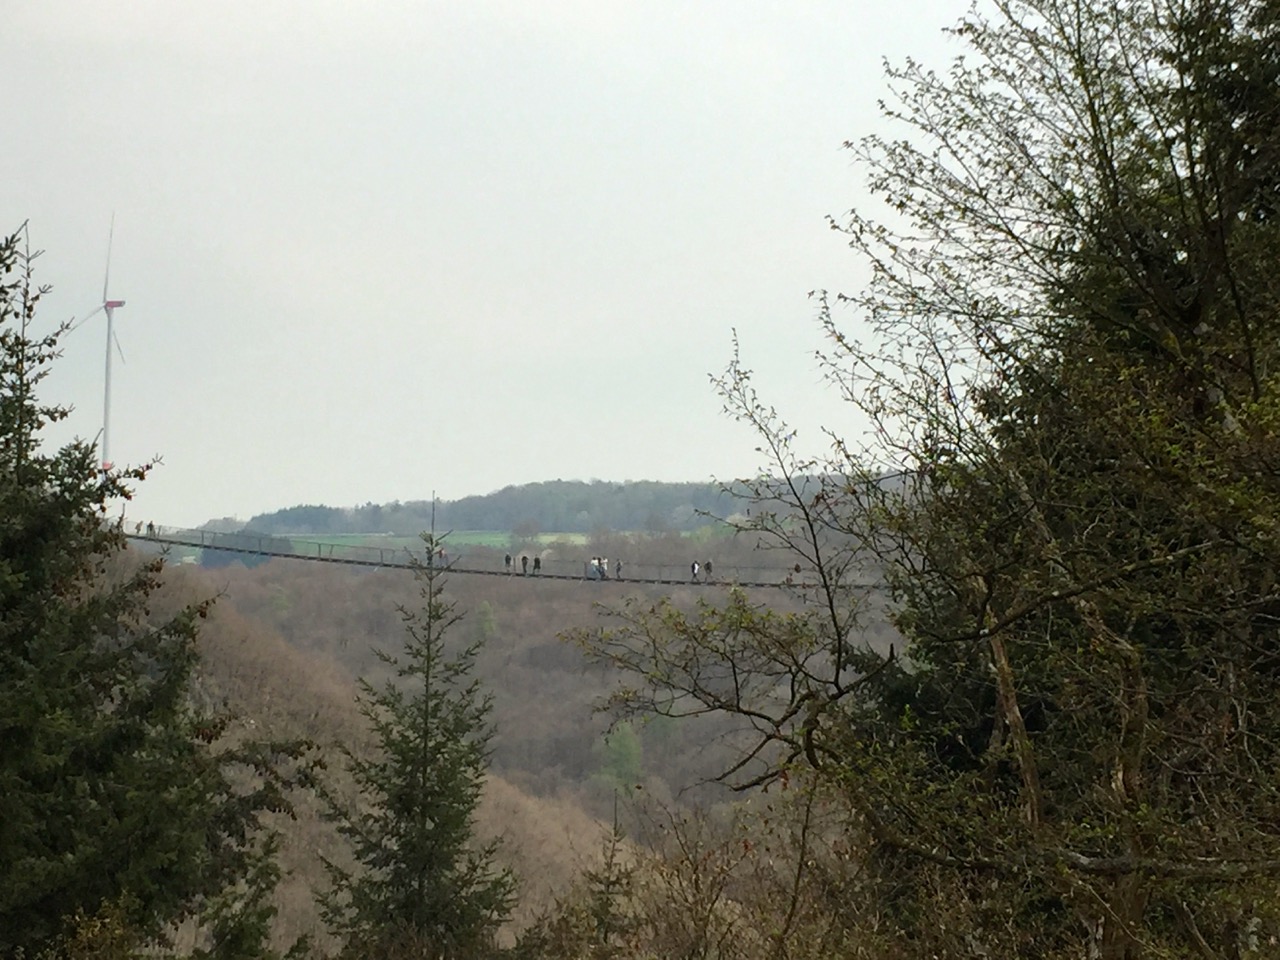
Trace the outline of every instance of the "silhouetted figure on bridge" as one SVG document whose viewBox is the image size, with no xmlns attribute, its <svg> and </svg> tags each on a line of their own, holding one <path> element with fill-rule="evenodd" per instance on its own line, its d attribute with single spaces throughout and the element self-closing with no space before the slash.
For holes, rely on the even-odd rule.
<svg viewBox="0 0 1280 960">
<path fill-rule="evenodd" d="M 615 562 L 615 578 L 619 580 L 623 580 L 623 561 L 620 559 Z"/>
<path fill-rule="evenodd" d="M 700 567 L 699 562 L 695 560 L 691 564 L 691 582 L 698 582 Z"/>
<path fill-rule="evenodd" d="M 529 560 L 527 555 L 522 555 L 520 559 L 522 568 L 522 575 L 527 576 L 528 572 Z"/>
<path fill-rule="evenodd" d="M 535 556 L 533 562 L 533 572 L 535 576 L 540 574 L 542 561 L 540 556 Z"/>
<path fill-rule="evenodd" d="M 505 557 L 504 562 L 505 570 L 508 575 L 512 572 L 512 556 L 508 553 Z"/>
<path fill-rule="evenodd" d="M 154 538 L 156 533 L 156 529 L 153 522 L 147 522 L 147 538 Z"/>
<path fill-rule="evenodd" d="M 705 564 L 704 568 L 705 572 L 705 581 L 710 582 L 713 578 L 713 565 L 710 559 Z"/>
</svg>

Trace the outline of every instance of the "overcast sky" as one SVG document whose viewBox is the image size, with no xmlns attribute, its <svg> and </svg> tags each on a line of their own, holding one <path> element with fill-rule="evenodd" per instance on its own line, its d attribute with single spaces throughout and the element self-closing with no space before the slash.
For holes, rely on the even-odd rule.
<svg viewBox="0 0 1280 960">
<path fill-rule="evenodd" d="M 940 31 L 964 13 L 964 0 L 781 2 L 669 0 L 402 0 L 218 0 L 5 0 L 0 101 L 7 133 L 0 154 L 0 230 L 28 221 L 42 281 L 54 285 L 40 317 L 47 325 L 85 314 L 101 301 L 109 222 L 116 216 L 110 287 L 126 364 L 114 366 L 110 453 L 115 462 L 165 461 L 139 492 L 129 516 L 173 525 L 257 513 L 299 503 L 351 504 L 483 494 L 509 484 L 552 479 L 725 480 L 757 469 L 752 435 L 725 417 L 707 378 L 727 364 L 735 327 L 759 388 L 821 450 L 820 423 L 851 433 L 860 427 L 821 381 L 813 352 L 821 343 L 809 290 L 856 288 L 863 271 L 825 218 L 867 201 L 844 142 L 877 129 L 882 57 L 942 63 L 958 50 Z M 92 439 L 102 426 L 103 315 L 71 335 L 44 397 L 75 406 L 65 433 Z"/>
</svg>

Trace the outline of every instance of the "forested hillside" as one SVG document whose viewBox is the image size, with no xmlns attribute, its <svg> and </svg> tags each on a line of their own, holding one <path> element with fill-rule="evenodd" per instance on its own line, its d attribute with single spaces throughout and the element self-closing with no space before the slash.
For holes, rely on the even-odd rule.
<svg viewBox="0 0 1280 960">
<path fill-rule="evenodd" d="M 643 531 L 647 532 L 690 531 L 711 522 L 709 518 L 726 518 L 744 508 L 733 493 L 714 483 L 667 483 L 652 481 L 592 482 L 558 480 L 507 487 L 493 493 L 435 503 L 435 529 L 514 531 L 528 537 L 543 531 L 588 533 L 599 530 Z M 257 532 L 283 535 L 385 533 L 411 536 L 432 527 L 432 502 L 425 500 L 343 508 L 318 505 L 301 505 L 255 516 L 248 521 L 247 527 Z"/>
<path fill-rule="evenodd" d="M 545 580 L 516 573 L 508 577 L 447 575 L 444 590 L 463 616 L 455 631 L 460 639 L 483 640 L 478 673 L 495 696 L 494 770 L 535 794 L 553 796 L 567 790 L 587 799 L 610 796 L 595 789 L 608 764 L 599 754 L 609 719 L 594 709 L 613 688 L 614 673 L 590 662 L 563 634 L 599 625 L 601 605 L 618 605 L 629 599 L 648 604 L 668 601 L 691 612 L 701 603 L 717 603 L 727 594 L 728 585 L 698 583 L 673 589 L 622 582 Z M 374 650 L 395 648 L 402 626 L 397 609 L 413 596 L 413 579 L 408 570 L 364 568 L 280 559 L 258 562 L 248 567 L 238 561 L 209 573 L 208 585 L 221 596 L 213 614 L 215 620 L 229 611 L 288 642 L 293 648 L 342 667 L 352 677 L 381 677 L 386 669 Z M 637 751 L 630 775 L 664 797 L 696 784 L 714 770 L 715 738 L 731 726 L 692 719 L 637 724 L 633 732 Z M 624 535 L 610 534 L 584 543 L 580 550 L 615 556 L 669 555 L 684 546 L 679 537 L 645 538 L 639 543 Z M 750 595 L 753 602 L 780 611 L 800 609 L 799 595 L 778 589 L 762 589 Z M 717 558 L 725 568 L 759 555 L 749 544 L 720 543 Z M 882 620 L 874 625 L 878 644 L 886 647 L 892 636 Z M 603 817 L 610 810 L 606 803 L 591 808 Z"/>
</svg>

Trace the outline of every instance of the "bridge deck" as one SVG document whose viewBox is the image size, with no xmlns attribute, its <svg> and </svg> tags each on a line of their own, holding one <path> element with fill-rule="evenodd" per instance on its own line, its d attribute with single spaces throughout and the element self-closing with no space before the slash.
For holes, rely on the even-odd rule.
<svg viewBox="0 0 1280 960">
<path fill-rule="evenodd" d="M 225 534 L 194 530 L 158 531 L 153 534 L 134 533 L 125 535 L 136 542 L 164 547 L 176 546 L 241 554 L 368 567 L 409 569 L 417 564 L 426 566 L 433 562 L 451 574 L 521 578 L 525 579 L 676 586 L 737 586 L 753 588 L 804 588 L 800 575 L 784 568 L 725 565 L 709 577 L 701 575 L 693 581 L 684 565 L 627 563 L 620 578 L 615 575 L 602 579 L 590 576 L 572 560 L 547 560 L 537 573 L 478 564 L 466 555 L 447 554 L 443 560 L 429 557 L 425 551 L 327 543 L 251 533 Z"/>
</svg>

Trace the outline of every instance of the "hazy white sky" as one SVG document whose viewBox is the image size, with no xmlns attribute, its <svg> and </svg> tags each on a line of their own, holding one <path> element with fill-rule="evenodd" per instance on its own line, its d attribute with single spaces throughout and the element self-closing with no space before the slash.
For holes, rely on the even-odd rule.
<svg viewBox="0 0 1280 960">
<path fill-rule="evenodd" d="M 28 221 L 43 281 L 54 285 L 41 317 L 48 324 L 86 313 L 100 302 L 109 220 L 116 218 L 110 295 L 127 300 L 115 323 L 128 362 L 113 373 L 112 460 L 165 462 L 139 491 L 131 517 L 186 524 L 308 502 L 333 505 L 460 496 L 542 479 L 729 479 L 758 467 L 752 435 L 724 417 L 706 376 L 726 366 L 734 327 L 761 391 L 821 450 L 820 422 L 854 433 L 859 427 L 819 379 L 813 288 L 852 289 L 863 274 L 825 217 L 865 202 L 860 175 L 839 144 L 877 129 L 882 57 L 941 63 L 959 50 L 940 33 L 966 10 L 965 0 L 802 2 L 630 0 L 219 0 L 7 0 L 0 44 L 0 107 L 8 131 L 0 155 L 0 230 Z M 93 438 L 101 427 L 104 330 L 101 314 L 71 336 L 44 396 L 76 407 L 65 434 Z"/>
</svg>

